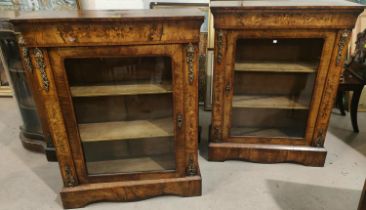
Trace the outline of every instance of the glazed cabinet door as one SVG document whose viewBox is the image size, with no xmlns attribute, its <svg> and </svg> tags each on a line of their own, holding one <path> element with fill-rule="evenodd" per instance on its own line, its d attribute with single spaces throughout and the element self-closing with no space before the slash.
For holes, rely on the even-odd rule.
<svg viewBox="0 0 366 210">
<path fill-rule="evenodd" d="M 154 45 L 150 46 L 83 47 L 51 49 L 49 55 L 55 78 L 62 110 L 68 132 L 68 138 L 71 145 L 73 157 L 80 182 L 85 183 L 104 180 L 108 175 L 108 180 L 118 179 L 122 177 L 126 180 L 162 177 L 178 177 L 183 174 L 185 161 L 183 117 L 184 112 L 183 101 L 183 71 L 184 47 L 180 45 Z"/>
<path fill-rule="evenodd" d="M 318 111 L 323 90 L 324 83 L 320 82 L 325 80 L 328 69 L 334 38 L 334 34 L 330 32 L 298 32 L 294 33 L 290 31 L 262 32 L 252 32 L 227 32 L 227 55 L 233 55 L 226 62 L 224 92 L 225 108 L 224 121 L 224 139 L 231 142 L 254 143 L 289 144 L 303 145 L 310 144 Z"/>
</svg>

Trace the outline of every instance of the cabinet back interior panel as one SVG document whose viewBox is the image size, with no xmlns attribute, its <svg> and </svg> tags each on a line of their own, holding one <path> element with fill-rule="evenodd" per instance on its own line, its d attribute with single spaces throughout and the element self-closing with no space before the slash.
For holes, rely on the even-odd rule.
<svg viewBox="0 0 366 210">
<path fill-rule="evenodd" d="M 232 105 L 232 118 L 230 136 L 237 136 L 280 137 L 289 137 L 304 138 L 306 129 L 307 120 L 317 72 L 323 47 L 323 39 L 288 38 L 256 39 L 241 39 L 236 40 L 236 51 L 234 71 L 234 89 Z"/>
<path fill-rule="evenodd" d="M 89 174 L 105 174 L 168 170 L 175 170 L 174 133 L 172 125 L 173 116 L 171 58 L 163 57 L 121 57 L 75 58 L 65 60 L 65 67 L 68 78 L 81 140 L 83 147 L 86 164 Z M 95 153 L 95 144 L 101 150 L 109 151 L 108 153 L 102 152 Z M 154 149 L 153 153 L 148 150 Z M 162 144 L 168 146 L 158 146 Z"/>
<path fill-rule="evenodd" d="M 260 61 L 276 61 L 291 62 L 295 63 L 300 62 L 319 62 L 321 55 L 324 39 L 308 38 L 265 38 L 258 39 L 250 38 L 238 38 L 236 45 L 236 60 L 237 62 L 249 60 Z"/>
</svg>

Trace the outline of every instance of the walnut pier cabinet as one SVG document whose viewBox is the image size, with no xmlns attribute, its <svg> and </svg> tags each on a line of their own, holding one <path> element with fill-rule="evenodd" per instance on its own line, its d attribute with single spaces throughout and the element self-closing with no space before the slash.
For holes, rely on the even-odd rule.
<svg viewBox="0 0 366 210">
<path fill-rule="evenodd" d="M 309 166 L 324 166 L 327 151 L 324 147 L 324 141 L 335 96 L 347 49 L 348 42 L 357 17 L 363 10 L 363 6 L 345 1 L 332 0 L 316 1 L 215 1 L 211 3 L 211 10 L 214 17 L 215 39 L 214 94 L 212 125 L 210 131 L 209 160 L 218 161 L 233 159 L 265 163 L 292 162 L 303 164 Z"/>
<path fill-rule="evenodd" d="M 12 21 L 19 33 L 18 40 L 28 79 L 36 84 L 36 94 L 41 100 L 52 135 L 64 184 L 61 194 L 62 201 L 65 208 L 75 208 L 99 201 L 133 201 L 160 195 L 199 196 L 201 192 L 201 178 L 197 160 L 198 101 L 198 76 L 197 72 L 198 60 L 198 43 L 203 16 L 199 10 L 190 9 L 163 10 L 105 11 L 23 13 Z"/>
</svg>

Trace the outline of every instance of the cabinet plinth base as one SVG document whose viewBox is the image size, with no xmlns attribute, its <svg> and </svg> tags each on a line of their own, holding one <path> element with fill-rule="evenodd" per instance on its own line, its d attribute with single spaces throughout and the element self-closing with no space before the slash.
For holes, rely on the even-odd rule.
<svg viewBox="0 0 366 210">
<path fill-rule="evenodd" d="M 201 178 L 198 174 L 197 176 L 192 176 L 180 178 L 176 178 L 153 180 L 144 180 L 136 181 L 118 182 L 96 183 L 80 185 L 80 186 L 64 188 L 61 192 L 61 196 L 64 208 L 79 208 L 91 203 L 105 201 L 136 201 L 163 195 L 174 195 L 187 197 L 190 196 L 201 196 Z"/>
<path fill-rule="evenodd" d="M 19 136 L 19 137 L 24 148 L 28 150 L 36 152 L 45 153 L 46 157 L 49 162 L 57 162 L 57 159 L 55 149 L 53 146 L 48 145 L 44 139 L 44 136 L 37 134 L 26 132 L 21 129 Z"/>
<path fill-rule="evenodd" d="M 40 152 L 40 153 L 44 152 L 46 145 L 46 143 L 43 137 L 41 136 L 32 136 L 28 135 L 28 133 L 22 131 L 19 133 L 19 137 L 24 148 L 25 148 L 28 150 L 30 150 L 36 152 Z"/>
<path fill-rule="evenodd" d="M 323 167 L 324 165 L 327 152 L 325 148 L 312 147 L 306 146 L 275 145 L 253 144 L 225 143 L 209 143 L 209 160 L 212 161 L 239 160 L 243 160 L 255 162 L 266 163 L 278 163 L 285 162 L 298 163 L 307 166 Z"/>
</svg>

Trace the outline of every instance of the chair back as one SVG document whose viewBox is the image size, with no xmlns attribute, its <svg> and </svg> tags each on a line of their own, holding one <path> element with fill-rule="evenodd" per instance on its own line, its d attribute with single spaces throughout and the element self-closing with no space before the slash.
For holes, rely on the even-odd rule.
<svg viewBox="0 0 366 210">
<path fill-rule="evenodd" d="M 352 72 L 351 73 L 363 80 L 365 83 L 366 81 L 366 29 L 362 32 L 361 32 L 357 35 L 357 39 L 355 43 L 355 50 L 354 55 L 352 55 L 350 63 L 346 66 L 347 71 L 348 70 Z"/>
</svg>

